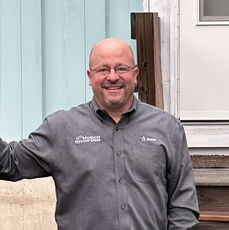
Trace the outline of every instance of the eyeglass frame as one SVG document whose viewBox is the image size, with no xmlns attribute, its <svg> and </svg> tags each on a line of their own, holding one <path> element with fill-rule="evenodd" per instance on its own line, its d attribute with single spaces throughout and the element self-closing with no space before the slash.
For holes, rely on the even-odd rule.
<svg viewBox="0 0 229 230">
<path fill-rule="evenodd" d="M 110 73 L 112 68 L 113 70 L 114 68 L 115 73 L 119 75 L 125 74 L 129 72 L 129 71 L 134 69 L 138 66 L 136 65 L 132 66 L 124 65 L 118 65 L 114 67 L 113 68 L 109 66 L 101 66 L 97 68 L 89 68 L 91 69 L 89 70 L 93 72 L 94 70 L 96 75 L 97 74 L 104 76 L 108 76 Z M 118 73 L 117 70 L 117 68 L 121 68 L 119 67 L 126 67 L 127 69 L 126 71 L 122 73 Z M 97 69 L 105 69 L 109 71 L 108 73 L 96 72 L 97 71 L 99 70 Z"/>
</svg>

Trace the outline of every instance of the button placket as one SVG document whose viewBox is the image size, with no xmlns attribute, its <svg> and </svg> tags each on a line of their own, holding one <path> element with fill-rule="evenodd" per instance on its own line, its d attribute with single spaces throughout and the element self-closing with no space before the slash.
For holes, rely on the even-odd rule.
<svg viewBox="0 0 229 230">
<path fill-rule="evenodd" d="M 121 184 L 125 182 L 125 178 L 123 177 L 122 176 L 119 180 L 119 184 L 120 182 Z"/>
<path fill-rule="evenodd" d="M 123 130 L 121 128 L 115 127 L 113 134 L 114 151 L 115 177 L 116 179 L 117 203 L 119 207 L 119 215 L 120 225 L 122 230 L 130 228 L 129 227 L 129 223 L 128 212 L 126 212 L 127 206 L 128 208 L 128 200 L 126 182 L 126 172 L 125 163 L 124 146 L 123 142 L 124 136 Z"/>
<path fill-rule="evenodd" d="M 121 208 L 122 210 L 126 210 L 128 206 L 126 205 L 128 204 L 121 204 Z"/>
<path fill-rule="evenodd" d="M 122 152 L 120 151 L 118 151 L 117 154 L 118 157 L 121 157 L 122 156 Z"/>
</svg>

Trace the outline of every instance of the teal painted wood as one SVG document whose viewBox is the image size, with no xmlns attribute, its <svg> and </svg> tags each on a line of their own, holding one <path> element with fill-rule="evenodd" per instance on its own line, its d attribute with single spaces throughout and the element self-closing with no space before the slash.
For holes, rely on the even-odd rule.
<svg viewBox="0 0 229 230">
<path fill-rule="evenodd" d="M 14 139 L 19 139 L 22 134 L 22 125 L 21 121 L 22 115 L 22 102 L 21 93 L 22 89 L 21 84 L 21 78 L 22 76 L 21 71 L 22 67 L 21 58 L 21 33 L 20 28 L 21 24 L 20 17 L 21 12 L 20 9 L 20 0 L 9 1 L 7 0 L 1 0 L 0 3 L 1 23 L 0 32 L 1 36 L 0 41 L 0 80 L 1 78 L 0 87 L 0 128 L 1 136 L 7 140 Z"/>
<path fill-rule="evenodd" d="M 104 38 L 112 36 L 120 38 L 131 43 L 135 52 L 135 41 L 130 39 L 130 12 L 135 11 L 142 11 L 142 1 L 136 0 L 37 0 L 31 1 L 27 0 L 0 0 L 1 7 L 0 60 L 0 136 L 9 140 L 18 139 L 27 136 L 29 132 L 39 125 L 42 119 L 47 115 L 59 109 L 67 109 L 75 105 L 82 103 L 91 99 L 92 93 L 86 73 L 88 66 L 89 53 L 93 45 L 98 41 Z"/>
<path fill-rule="evenodd" d="M 143 10 L 143 2 L 138 0 L 120 0 L 112 1 L 114 0 L 109 0 L 107 1 L 106 12 L 107 12 L 106 19 L 107 17 L 106 24 L 106 37 L 116 37 L 121 39 L 125 41 L 130 44 L 132 48 L 134 53 L 135 59 L 135 61 L 137 56 L 136 53 L 136 41 L 131 39 L 131 28 L 130 13 L 133 12 L 142 12 Z"/>
<path fill-rule="evenodd" d="M 106 10 L 107 14 L 106 29 L 106 33 L 107 37 L 117 37 L 124 40 L 127 42 L 131 41 L 130 40 L 130 14 L 129 16 L 130 10 L 130 2 L 126 0 L 118 0 L 112 1 L 114 0 L 108 0 L 107 3 L 107 8 Z"/>
<path fill-rule="evenodd" d="M 85 80 L 85 68 L 86 70 L 85 61 L 85 48 L 86 44 L 85 33 L 85 1 L 67 0 L 65 7 L 65 49 L 65 77 L 66 81 L 65 83 L 66 88 L 65 101 L 66 99 L 65 108 L 72 107 L 85 101 L 85 89 L 86 85 Z"/>
<path fill-rule="evenodd" d="M 22 117 L 21 121 L 22 127 L 22 136 L 27 136 L 31 130 L 33 130 L 41 124 L 43 117 L 42 105 L 43 101 L 42 86 L 42 59 L 41 20 L 41 0 L 35 0 L 31 1 L 25 0 L 21 0 L 21 58 L 22 66 L 21 70 L 22 74 L 21 86 L 22 94 Z"/>
<path fill-rule="evenodd" d="M 86 0 L 86 8 L 85 6 L 86 14 L 86 23 L 85 27 L 86 31 L 86 35 L 85 37 L 87 42 L 86 45 L 86 63 L 88 63 L 89 52 L 94 44 L 98 41 L 104 38 L 109 37 L 116 37 L 122 39 L 130 44 L 133 50 L 136 59 L 137 55 L 136 54 L 136 41 L 131 39 L 130 35 L 131 31 L 130 22 L 130 12 L 143 12 L 143 2 L 140 0 L 94 0 Z M 86 89 L 86 101 L 90 100 L 93 95 L 91 89 L 88 85 L 88 81 L 87 80 Z"/>
<path fill-rule="evenodd" d="M 46 0 L 44 3 L 43 17 L 44 33 L 44 70 L 45 88 L 44 86 L 46 102 L 45 103 L 45 115 L 46 115 L 62 108 L 66 109 L 74 105 L 81 103 L 85 101 L 85 60 L 84 56 L 85 50 L 85 41 L 84 22 L 85 18 L 84 11 L 84 0 L 77 1 L 71 0 Z"/>
<path fill-rule="evenodd" d="M 45 98 L 44 105 L 44 110 L 45 115 L 55 111 L 55 110 L 59 109 L 58 104 L 61 108 L 65 103 L 65 66 L 66 62 L 65 61 L 65 29 L 64 0 L 47 0 L 43 2 L 43 31 L 44 57 L 43 65 L 44 83 Z"/>
<path fill-rule="evenodd" d="M 86 69 L 90 68 L 89 67 L 88 62 L 89 64 L 89 55 L 92 48 L 94 44 L 100 40 L 105 38 L 106 36 L 106 0 L 86 0 L 85 3 L 85 38 L 86 42 L 85 47 L 85 52 L 84 56 Z M 87 101 L 91 100 L 92 96 L 93 96 L 91 88 L 89 85 L 87 75 L 85 70 L 85 78 L 86 88 L 85 93 L 86 93 L 85 97 Z"/>
<path fill-rule="evenodd" d="M 142 12 L 144 11 L 143 6 L 143 1 L 137 0 L 129 0 L 129 10 L 130 14 L 132 12 Z M 132 39 L 130 39 L 129 44 L 130 44 L 133 50 L 136 62 L 137 62 L 137 57 L 136 44 L 136 40 Z M 130 34 L 127 36 L 130 38 L 131 31 L 131 22 L 129 18 L 129 32 Z M 130 18 L 130 15 L 129 16 Z"/>
</svg>

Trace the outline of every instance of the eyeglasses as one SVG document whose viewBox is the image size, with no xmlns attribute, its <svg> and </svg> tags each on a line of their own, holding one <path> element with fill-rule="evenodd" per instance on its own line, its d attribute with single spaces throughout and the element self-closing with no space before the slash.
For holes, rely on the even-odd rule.
<svg viewBox="0 0 229 230">
<path fill-rule="evenodd" d="M 106 76 L 110 74 L 111 69 L 114 69 L 115 73 L 119 75 L 127 73 L 131 70 L 135 68 L 136 66 L 133 67 L 125 65 L 119 65 L 121 66 L 117 66 L 113 68 L 109 67 L 100 67 L 93 69 L 89 69 L 94 72 L 96 73 L 94 74 L 100 74 L 98 75 Z"/>
</svg>

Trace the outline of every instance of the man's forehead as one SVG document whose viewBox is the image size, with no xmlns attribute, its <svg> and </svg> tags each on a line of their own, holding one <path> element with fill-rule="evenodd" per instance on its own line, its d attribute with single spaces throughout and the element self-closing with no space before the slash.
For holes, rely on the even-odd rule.
<svg viewBox="0 0 229 230">
<path fill-rule="evenodd" d="M 102 46 L 117 45 L 122 45 L 127 46 L 129 45 L 125 42 L 119 39 L 115 38 L 107 38 L 105 39 L 104 39 L 100 41 L 96 44 L 95 43 L 95 47 L 98 46 Z"/>
<path fill-rule="evenodd" d="M 123 58 L 130 58 L 130 62 L 134 62 L 133 58 L 133 54 L 131 48 L 128 44 L 123 41 L 119 39 L 113 38 L 110 38 L 102 40 L 95 45 L 92 49 L 90 55 L 90 63 L 96 59 L 97 59 L 100 57 L 109 57 L 119 56 Z"/>
<path fill-rule="evenodd" d="M 114 52 L 128 52 L 129 50 L 129 49 L 128 45 L 123 42 L 119 42 L 114 40 L 107 40 L 109 41 L 104 41 L 100 43 L 97 44 L 93 49 L 92 53 L 97 54 L 97 55 L 101 53 L 102 54 L 108 54 Z"/>
</svg>

